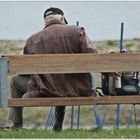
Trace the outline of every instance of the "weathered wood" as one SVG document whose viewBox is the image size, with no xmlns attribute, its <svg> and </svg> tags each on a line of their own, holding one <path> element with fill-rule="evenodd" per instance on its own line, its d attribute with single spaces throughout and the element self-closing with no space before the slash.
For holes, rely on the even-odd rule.
<svg viewBox="0 0 140 140">
<path fill-rule="evenodd" d="M 10 61 L 10 74 L 35 74 L 54 73 L 74 73 L 93 72 L 100 72 L 129 71 L 140 71 L 140 53 L 112 53 L 110 54 L 56 54 L 36 55 L 19 55 L 7 56 Z"/>
<path fill-rule="evenodd" d="M 75 105 L 86 105 L 103 104 L 119 104 L 117 103 L 124 104 L 139 104 L 140 102 L 140 96 L 106 96 L 104 97 L 73 97 L 57 98 L 33 98 L 23 99 L 15 98 L 13 99 L 9 99 L 9 104 L 8 102 L 9 107 L 20 107 L 22 106 L 27 107 L 48 106 L 55 106 L 68 105 L 66 106 Z"/>
</svg>

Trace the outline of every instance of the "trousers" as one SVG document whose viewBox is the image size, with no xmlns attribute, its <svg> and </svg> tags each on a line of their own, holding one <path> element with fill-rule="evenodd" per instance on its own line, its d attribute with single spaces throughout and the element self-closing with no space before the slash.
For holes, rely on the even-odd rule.
<svg viewBox="0 0 140 140">
<path fill-rule="evenodd" d="M 10 89 L 11 97 L 14 98 L 22 98 L 27 91 L 27 85 L 28 81 L 30 78 L 30 76 L 24 75 L 16 75 L 18 76 L 13 76 L 11 79 L 10 85 Z M 61 131 L 65 113 L 65 106 L 56 106 L 55 109 L 55 122 L 53 128 L 56 131 Z M 13 123 L 17 123 L 22 125 L 23 123 L 23 108 L 21 107 L 12 107 L 14 108 L 10 108 L 9 115 L 8 119 L 12 121 Z"/>
</svg>

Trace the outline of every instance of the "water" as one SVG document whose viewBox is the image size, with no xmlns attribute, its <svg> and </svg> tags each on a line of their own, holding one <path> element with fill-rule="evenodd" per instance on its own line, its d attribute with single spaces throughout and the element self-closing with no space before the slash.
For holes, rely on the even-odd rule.
<svg viewBox="0 0 140 140">
<path fill-rule="evenodd" d="M 57 1 L 39 2 L 41 1 L 35 2 L 29 1 L 19 2 L 21 1 L 15 2 L 10 1 L 8 2 L 1 1 L 0 4 L 0 39 L 26 39 L 32 34 L 42 29 L 44 25 L 43 20 L 43 14 L 47 7 L 55 6 L 61 8 L 65 12 L 65 16 L 69 22 L 69 24 L 73 24 L 76 25 L 76 21 L 79 21 L 81 26 L 85 27 L 87 33 L 92 40 L 120 39 L 120 28 L 121 22 L 124 22 L 124 39 L 140 38 L 140 15 L 139 17 L 140 9 L 140 1 L 134 2 L 107 2 L 103 1 L 98 2 L 92 1 L 87 2 L 81 1 L 73 2 L 75 1 L 63 1 L 59 2 Z"/>
</svg>

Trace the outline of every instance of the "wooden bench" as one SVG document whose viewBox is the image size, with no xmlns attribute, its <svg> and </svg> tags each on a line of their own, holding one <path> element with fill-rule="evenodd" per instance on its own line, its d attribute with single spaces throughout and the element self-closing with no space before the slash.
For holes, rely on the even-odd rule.
<svg viewBox="0 0 140 140">
<path fill-rule="evenodd" d="M 1 84 L 0 91 L 1 89 L 0 96 L 0 105 L 2 106 L 17 107 L 22 106 L 26 107 L 45 106 L 54 106 L 67 105 L 65 106 L 74 105 L 82 105 L 105 104 L 139 104 L 140 102 L 140 96 L 120 96 L 114 97 L 116 96 L 109 97 L 111 96 L 101 97 L 76 97 L 54 98 L 36 98 L 22 99 L 16 98 L 7 100 L 7 87 L 6 83 L 7 77 L 8 75 L 23 74 L 43 74 L 66 73 L 80 73 L 91 72 L 95 73 L 106 72 L 133 71 L 140 71 L 140 53 L 115 53 L 111 54 L 59 54 L 25 55 L 6 55 L 5 57 L 1 58 L 2 62 L 0 66 L 0 77 L 1 81 L 0 86 Z M 5 69 L 2 67 L 5 66 Z M 3 63 L 4 60 L 4 65 Z M 7 103 L 5 102 L 8 101 Z"/>
</svg>

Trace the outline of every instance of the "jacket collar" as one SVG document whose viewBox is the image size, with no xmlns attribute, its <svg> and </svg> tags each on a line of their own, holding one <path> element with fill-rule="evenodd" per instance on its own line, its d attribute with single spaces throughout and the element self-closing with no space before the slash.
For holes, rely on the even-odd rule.
<svg viewBox="0 0 140 140">
<path fill-rule="evenodd" d="M 64 24 L 60 21 L 54 18 L 48 18 L 45 24 L 45 27 L 43 28 L 45 28 L 53 24 L 62 24 L 62 25 Z"/>
</svg>

